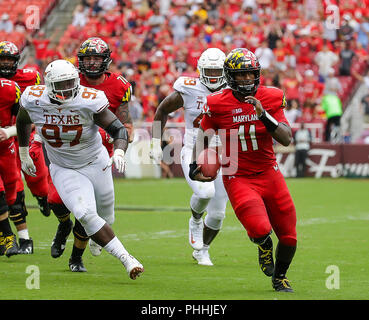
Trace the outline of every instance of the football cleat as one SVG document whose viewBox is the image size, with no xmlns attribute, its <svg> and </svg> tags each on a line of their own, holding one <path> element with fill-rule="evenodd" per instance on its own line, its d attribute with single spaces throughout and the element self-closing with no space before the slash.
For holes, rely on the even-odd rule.
<svg viewBox="0 0 369 320">
<path fill-rule="evenodd" d="M 5 254 L 8 258 L 13 255 L 15 255 L 19 253 L 19 247 L 16 240 L 16 236 L 14 234 L 4 237 L 5 236 L 0 236 L 0 255 L 4 255 Z"/>
<path fill-rule="evenodd" d="M 53 258 L 57 258 L 61 256 L 65 250 L 66 244 L 67 239 L 71 231 L 73 226 L 73 222 L 70 220 L 67 222 L 63 223 L 59 223 L 57 231 L 55 236 L 52 242 L 51 251 L 51 255 Z"/>
<path fill-rule="evenodd" d="M 134 280 L 141 275 L 144 271 L 143 265 L 135 258 L 132 256 L 128 254 L 129 255 L 124 255 L 121 257 L 121 261 L 124 266 L 126 269 L 129 276 L 132 280 Z"/>
<path fill-rule="evenodd" d="M 50 212 L 51 213 L 49 205 L 47 201 L 47 197 L 40 197 L 36 196 L 37 201 L 38 203 L 39 209 L 44 216 L 46 217 L 50 216 Z"/>
<path fill-rule="evenodd" d="M 213 266 L 213 264 L 210 258 L 209 254 L 208 249 L 204 249 L 200 250 L 194 250 L 192 254 L 192 257 L 197 261 L 199 265 L 209 266 Z"/>
<path fill-rule="evenodd" d="M 275 290 L 275 291 L 282 292 L 294 292 L 291 286 L 290 285 L 289 281 L 286 277 L 282 278 L 278 278 L 272 277 L 272 285 Z"/>
<path fill-rule="evenodd" d="M 82 259 L 82 257 L 75 258 L 71 257 L 69 260 L 69 269 L 73 272 L 87 272 L 87 270 L 84 265 Z"/>
<path fill-rule="evenodd" d="M 28 239 L 24 239 L 20 238 L 19 241 L 19 254 L 33 254 L 34 250 L 33 249 L 33 242 L 32 238 Z"/>
<path fill-rule="evenodd" d="M 97 256 L 101 255 L 102 249 L 102 247 L 95 242 L 90 238 L 89 241 L 89 247 L 90 251 L 93 256 Z"/>
<path fill-rule="evenodd" d="M 258 248 L 259 260 L 259 264 L 261 269 L 265 275 L 269 277 L 273 275 L 274 269 L 273 254 L 273 250 L 272 248 L 268 249 L 263 249 L 259 244 Z"/>
<path fill-rule="evenodd" d="M 196 222 L 193 217 L 192 215 L 189 221 L 189 242 L 193 249 L 196 250 L 201 250 L 203 247 L 203 228 L 204 226 L 203 221 L 201 218 L 200 222 Z"/>
</svg>

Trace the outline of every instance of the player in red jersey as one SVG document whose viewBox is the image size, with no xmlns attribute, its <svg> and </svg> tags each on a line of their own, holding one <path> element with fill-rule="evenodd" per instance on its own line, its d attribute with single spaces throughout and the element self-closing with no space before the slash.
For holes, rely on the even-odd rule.
<svg viewBox="0 0 369 320">
<path fill-rule="evenodd" d="M 110 104 L 109 108 L 125 126 L 129 135 L 129 142 L 133 141 L 133 128 L 128 109 L 128 102 L 130 101 L 132 88 L 130 83 L 122 76 L 108 71 L 107 70 L 111 62 L 111 52 L 107 44 L 101 38 L 88 38 L 80 47 L 78 54 L 78 58 L 80 74 L 80 83 L 82 85 L 104 91 Z M 74 243 L 69 263 L 70 270 L 74 272 L 85 272 L 86 270 L 83 264 L 82 255 L 88 242 L 88 238 L 81 224 L 76 219 L 74 226 L 70 218 L 70 212 L 65 206 L 51 182 L 48 201 L 51 208 L 59 221 L 58 229 L 53 241 L 51 252 L 52 257 L 56 258 L 61 256 L 64 250 L 66 241 L 73 226 Z M 104 144 L 108 151 L 111 157 L 113 153 L 113 146 L 110 136 L 102 129 L 99 130 Z M 101 247 L 90 240 L 90 249 L 92 254 L 96 256 L 101 253 Z"/>
<path fill-rule="evenodd" d="M 18 103 L 21 95 L 20 89 L 15 82 L 4 78 L 0 78 L 0 94 L 1 98 L 0 103 L 0 255 L 4 255 L 10 256 L 18 253 L 19 249 L 16 241 L 16 237 L 13 233 L 9 221 L 9 207 L 14 205 L 17 196 L 16 187 L 17 181 L 20 174 L 16 164 L 16 155 L 14 143 L 14 138 L 16 131 L 12 125 L 13 117 L 17 114 L 19 107 Z"/>
<path fill-rule="evenodd" d="M 18 49 L 12 42 L 6 41 L 0 41 L 0 76 L 13 81 L 20 87 L 22 93 L 27 86 L 38 85 L 40 82 L 40 76 L 38 72 L 30 69 L 18 69 L 20 54 Z M 46 216 L 50 216 L 50 210 L 47 203 L 48 185 L 48 169 L 45 163 L 41 142 L 37 140 L 37 136 L 33 131 L 31 139 L 30 152 L 37 169 L 38 176 L 34 177 L 24 174 L 26 182 L 32 194 L 37 200 L 41 213 Z M 20 248 L 20 253 L 33 253 L 33 242 L 29 235 L 28 229 L 26 221 L 27 211 L 24 200 L 25 199 L 23 179 L 19 174 L 17 184 L 17 198 L 14 204 L 10 208 L 9 217 L 14 223 L 18 232 L 19 239 L 22 244 Z M 21 171 L 21 167 L 18 150 L 18 142 L 16 138 L 14 141 L 18 170 Z M 13 117 L 13 130 L 15 130 L 15 117 Z"/>
<path fill-rule="evenodd" d="M 231 50 L 224 63 L 224 71 L 228 87 L 218 92 L 208 96 L 201 125 L 202 132 L 194 149 L 193 161 L 202 149 L 200 142 L 207 144 L 206 135 L 211 131 L 217 131 L 221 138 L 223 148 L 222 159 L 228 162 L 222 164 L 223 182 L 236 216 L 245 228 L 250 239 L 258 245 L 259 263 L 262 270 L 267 276 L 272 276 L 272 287 L 277 291 L 293 292 L 286 275 L 287 271 L 296 251 L 296 214 L 295 207 L 284 179 L 278 167 L 273 149 L 273 139 L 285 146 L 290 144 L 292 137 L 291 129 L 284 115 L 284 109 L 286 101 L 282 90 L 272 87 L 259 86 L 260 74 L 260 65 L 255 55 L 249 50 L 242 48 Z M 195 160 L 190 166 L 190 176 L 195 180 L 208 181 L 212 179 L 203 176 Z M 275 255 L 276 262 L 273 261 L 273 243 L 270 235 L 273 229 L 278 239 Z"/>
</svg>

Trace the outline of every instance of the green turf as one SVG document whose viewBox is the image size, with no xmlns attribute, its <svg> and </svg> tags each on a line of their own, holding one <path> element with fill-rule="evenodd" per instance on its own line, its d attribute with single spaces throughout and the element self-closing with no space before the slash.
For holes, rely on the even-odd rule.
<svg viewBox="0 0 369 320">
<path fill-rule="evenodd" d="M 99 257 L 93 257 L 87 249 L 83 257 L 88 273 L 73 273 L 68 270 L 68 260 L 71 252 L 73 237 L 69 238 L 63 257 L 54 260 L 50 255 L 50 245 L 58 223 L 54 215 L 45 219 L 37 209 L 29 209 L 28 226 L 35 245 L 35 254 L 27 256 L 0 257 L 0 287 L 3 299 L 105 299 L 144 300 L 179 300 L 192 299 L 219 300 L 328 299 L 369 299 L 368 256 L 369 238 L 368 234 L 369 214 L 367 195 L 368 189 L 368 180 L 329 179 L 287 179 L 297 209 L 298 250 L 288 273 L 295 294 L 277 293 L 272 290 L 270 278 L 265 277 L 259 269 L 257 262 L 257 248 L 250 242 L 229 205 L 222 230 L 210 249 L 214 267 L 198 266 L 191 257 L 192 252 L 187 239 L 189 212 L 179 211 L 188 207 L 191 191 L 183 179 L 166 180 L 116 180 L 116 203 L 118 207 L 138 209 L 142 207 L 142 211 L 118 210 L 113 228 L 128 250 L 142 262 L 146 272 L 136 281 L 130 280 L 120 262 L 105 252 Z M 327 267 L 333 265 L 339 268 L 339 289 L 327 289 L 326 281 L 330 274 L 326 273 Z M 36 266 L 40 272 L 40 289 L 27 289 L 27 278 L 33 275 L 26 272 L 28 266 Z M 35 201 L 26 189 L 26 200 L 28 205 L 36 205 Z M 162 208 L 148 212 L 148 208 Z"/>
</svg>

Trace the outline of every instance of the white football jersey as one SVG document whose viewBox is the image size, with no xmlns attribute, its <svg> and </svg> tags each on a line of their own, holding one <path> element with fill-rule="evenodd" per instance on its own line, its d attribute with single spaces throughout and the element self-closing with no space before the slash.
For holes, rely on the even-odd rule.
<svg viewBox="0 0 369 320">
<path fill-rule="evenodd" d="M 198 129 L 203 115 L 202 111 L 203 107 L 206 102 L 206 96 L 212 93 L 207 87 L 200 82 L 199 78 L 185 77 L 180 77 L 174 82 L 173 88 L 180 93 L 182 97 L 184 102 L 183 106 L 185 115 L 185 125 L 184 146 L 191 148 L 193 147 L 196 141 Z M 210 144 L 211 146 L 217 145 L 221 142 L 218 136 L 214 136 Z"/>
<path fill-rule="evenodd" d="M 93 115 L 99 113 L 110 106 L 108 100 L 103 91 L 98 90 L 81 86 L 77 95 L 72 101 L 61 104 L 52 103 L 49 98 L 46 86 L 42 85 L 28 86 L 21 96 L 20 103 L 27 111 L 33 123 L 35 124 L 37 132 L 44 142 L 44 143 L 50 162 L 66 168 L 76 169 L 85 166 L 95 160 L 99 154 L 104 150 L 101 137 L 98 131 L 98 127 L 94 122 Z"/>
</svg>

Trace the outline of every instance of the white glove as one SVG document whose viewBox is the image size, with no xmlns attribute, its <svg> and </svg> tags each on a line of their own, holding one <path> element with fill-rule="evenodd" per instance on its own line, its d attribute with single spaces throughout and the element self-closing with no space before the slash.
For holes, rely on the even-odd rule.
<svg viewBox="0 0 369 320">
<path fill-rule="evenodd" d="M 152 160 L 157 164 L 160 164 L 162 160 L 163 156 L 163 152 L 161 146 L 161 140 L 156 138 L 152 138 L 151 143 L 149 155 Z"/>
<path fill-rule="evenodd" d="M 125 152 L 121 149 L 115 149 L 114 152 L 113 156 L 111 158 L 111 165 L 114 163 L 115 168 L 117 169 L 119 173 L 124 173 L 125 169 L 126 163 L 124 156 L 125 156 Z"/>
<path fill-rule="evenodd" d="M 25 174 L 35 177 L 36 177 L 36 168 L 34 164 L 32 159 L 29 154 L 29 147 L 19 147 L 19 154 L 21 162 L 21 168 Z"/>
</svg>

